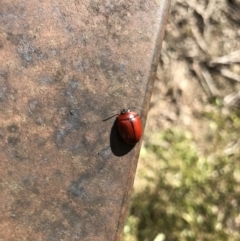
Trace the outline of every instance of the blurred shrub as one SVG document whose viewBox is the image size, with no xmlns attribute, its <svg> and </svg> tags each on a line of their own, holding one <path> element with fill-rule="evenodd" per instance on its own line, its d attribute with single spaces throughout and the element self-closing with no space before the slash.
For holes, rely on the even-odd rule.
<svg viewBox="0 0 240 241">
<path fill-rule="evenodd" d="M 131 205 L 127 222 L 124 231 L 124 241 L 176 241 L 180 240 L 184 241 L 207 240 L 240 240 L 240 164 L 239 142 L 240 122 L 238 116 L 231 114 L 224 116 L 220 111 L 216 113 L 205 113 L 204 118 L 209 120 L 209 129 L 206 133 L 202 150 L 200 152 L 197 144 L 189 133 L 175 128 L 149 134 L 150 138 L 146 140 L 141 152 L 141 159 L 142 167 L 138 169 L 139 189 L 132 195 Z"/>
</svg>

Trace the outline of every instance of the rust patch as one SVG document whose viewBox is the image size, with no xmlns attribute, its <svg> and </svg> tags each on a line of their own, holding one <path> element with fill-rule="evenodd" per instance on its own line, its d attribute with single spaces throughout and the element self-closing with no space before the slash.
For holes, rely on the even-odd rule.
<svg viewBox="0 0 240 241">
<path fill-rule="evenodd" d="M 120 240 L 127 208 L 128 200 L 134 177 L 140 145 L 128 146 L 120 140 L 113 119 L 103 122 L 110 112 L 118 112 L 121 108 L 134 107 L 144 107 L 141 117 L 144 124 L 151 93 L 159 50 L 159 45 L 163 36 L 163 29 L 169 4 L 168 0 L 132 1 L 80 1 L 76 0 L 64 1 L 38 1 L 2 0 L 0 4 L 1 33 L 0 38 L 0 108 L 1 112 L 0 137 L 0 170 L 1 192 L 0 201 L 1 205 L 0 240 L 74 240 L 115 241 Z"/>
</svg>

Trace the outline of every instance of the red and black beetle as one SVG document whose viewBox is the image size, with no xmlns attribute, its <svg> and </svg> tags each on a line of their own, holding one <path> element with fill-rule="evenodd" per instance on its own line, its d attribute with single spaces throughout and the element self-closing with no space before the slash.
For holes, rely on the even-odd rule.
<svg viewBox="0 0 240 241">
<path fill-rule="evenodd" d="M 130 145 L 134 145 L 141 139 L 142 135 L 142 125 L 141 120 L 138 114 L 134 112 L 129 109 L 123 109 L 117 117 L 116 120 L 119 133 L 124 142 Z"/>
</svg>

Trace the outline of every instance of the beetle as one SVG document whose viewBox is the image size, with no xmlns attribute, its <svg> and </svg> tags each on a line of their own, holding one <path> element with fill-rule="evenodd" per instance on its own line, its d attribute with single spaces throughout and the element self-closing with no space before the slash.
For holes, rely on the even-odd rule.
<svg viewBox="0 0 240 241">
<path fill-rule="evenodd" d="M 141 120 L 138 114 L 134 112 L 129 109 L 123 109 L 118 115 L 116 119 L 118 131 L 120 136 L 124 142 L 130 145 L 134 145 L 141 139 L 142 135 L 142 125 Z"/>
</svg>

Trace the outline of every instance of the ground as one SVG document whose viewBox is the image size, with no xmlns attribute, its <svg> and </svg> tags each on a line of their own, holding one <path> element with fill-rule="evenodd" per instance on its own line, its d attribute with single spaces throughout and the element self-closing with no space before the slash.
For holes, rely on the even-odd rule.
<svg viewBox="0 0 240 241">
<path fill-rule="evenodd" d="M 240 227 L 240 207 L 239 198 L 240 170 L 239 160 L 240 154 L 240 143 L 238 134 L 240 129 L 240 0 L 172 0 L 169 17 L 159 63 L 155 85 L 145 131 L 128 219 L 125 228 L 124 240 L 128 241 L 199 240 L 240 240 L 240 236 L 237 231 Z"/>
</svg>

